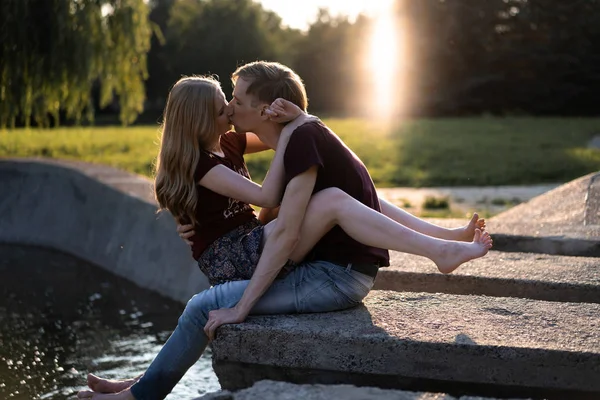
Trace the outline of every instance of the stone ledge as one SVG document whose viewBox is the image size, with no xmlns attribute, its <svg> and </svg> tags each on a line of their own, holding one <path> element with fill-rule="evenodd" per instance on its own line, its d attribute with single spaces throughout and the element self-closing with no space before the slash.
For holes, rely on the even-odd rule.
<svg viewBox="0 0 600 400">
<path fill-rule="evenodd" d="M 213 344 L 213 366 L 224 389 L 235 390 L 250 386 L 253 382 L 264 379 L 286 380 L 296 383 L 342 383 L 455 394 L 541 396 L 567 395 L 571 398 L 585 398 L 600 395 L 600 336 L 596 335 L 600 328 L 600 305 L 584 303 L 560 303 L 511 298 L 375 291 L 368 296 L 364 306 L 335 313 L 250 317 L 246 323 L 221 327 Z"/>
<path fill-rule="evenodd" d="M 350 385 L 300 385 L 283 382 L 264 380 L 256 383 L 250 388 L 241 390 L 237 392 L 222 391 L 205 395 L 195 400 L 294 400 L 298 399 L 309 400 L 330 400 L 334 399 L 353 400 L 474 400 L 493 400 L 488 398 L 464 396 L 459 399 L 449 395 L 437 393 L 428 393 L 393 390 L 387 390 L 371 387 L 358 387 Z"/>
<path fill-rule="evenodd" d="M 498 215 L 488 220 L 488 230 L 493 234 L 495 249 L 504 251 L 531 252 L 563 255 L 600 257 L 600 225 L 594 224 L 598 219 L 600 203 L 596 198 L 599 191 L 597 184 L 600 173 L 593 173 L 568 183 Z"/>
<path fill-rule="evenodd" d="M 600 303 L 600 261 L 595 258 L 560 256 L 543 254 L 513 253 L 491 251 L 484 257 L 466 263 L 450 275 L 440 274 L 434 263 L 425 258 L 398 252 L 391 252 L 391 267 L 380 268 L 374 289 L 387 290 L 437 293 L 468 294 L 507 297 L 519 297 L 551 301 Z"/>
<path fill-rule="evenodd" d="M 152 185 L 148 179 L 104 166 L 78 162 L 18 159 L 0 159 L 0 243 L 13 243 L 57 249 L 99 266 L 131 281 L 142 287 L 153 290 L 167 297 L 184 303 L 194 294 L 208 287 L 207 279 L 200 273 L 188 247 L 177 235 L 174 219 L 166 214 L 156 216 L 156 204 L 146 198 Z"/>
</svg>

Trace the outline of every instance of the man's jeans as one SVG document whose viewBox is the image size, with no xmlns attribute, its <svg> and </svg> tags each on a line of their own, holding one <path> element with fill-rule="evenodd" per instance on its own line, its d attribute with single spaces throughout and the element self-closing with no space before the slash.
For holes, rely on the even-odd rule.
<svg viewBox="0 0 600 400">
<path fill-rule="evenodd" d="M 207 344 L 207 338 L 203 330 L 210 311 L 222 308 L 230 308 L 238 303 L 249 281 L 235 281 L 215 286 L 196 295 L 189 301 L 179 320 L 177 327 L 141 379 L 132 388 L 132 393 L 137 400 L 162 399 L 167 396 L 189 368 L 199 359 Z M 368 276 L 338 265 L 327 262 L 318 261 L 298 265 L 282 279 L 276 280 L 254 307 L 251 314 L 280 314 L 325 312 L 345 309 L 356 305 L 367 295 L 373 284 L 374 279 Z"/>
</svg>

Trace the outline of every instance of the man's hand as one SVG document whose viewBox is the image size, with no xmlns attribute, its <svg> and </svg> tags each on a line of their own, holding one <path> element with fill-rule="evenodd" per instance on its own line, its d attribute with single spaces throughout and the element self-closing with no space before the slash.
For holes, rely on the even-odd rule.
<svg viewBox="0 0 600 400">
<path fill-rule="evenodd" d="M 209 312 L 209 318 L 206 324 L 204 329 L 205 333 L 210 341 L 214 340 L 216 331 L 219 326 L 226 324 L 235 324 L 243 322 L 246 318 L 247 314 L 242 312 L 235 307 L 233 308 L 226 308 L 215 310 Z"/>
<path fill-rule="evenodd" d="M 193 225 L 192 224 L 188 224 L 184 225 L 178 224 L 177 227 L 177 231 L 179 236 L 183 239 L 186 244 L 191 245 L 193 244 L 193 242 L 189 240 L 195 233 L 193 229 Z"/>
</svg>

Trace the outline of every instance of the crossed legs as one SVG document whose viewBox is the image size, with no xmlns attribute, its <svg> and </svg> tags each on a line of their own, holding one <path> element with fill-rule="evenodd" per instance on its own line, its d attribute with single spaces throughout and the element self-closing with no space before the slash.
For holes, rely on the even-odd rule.
<svg viewBox="0 0 600 400">
<path fill-rule="evenodd" d="M 314 246 L 331 228 L 338 225 L 351 237 L 358 242 L 370 246 L 418 255 L 431 259 L 442 273 L 449 273 L 465 262 L 485 255 L 492 246 L 491 236 L 482 229 L 485 223 L 474 215 L 469 224 L 461 229 L 447 229 L 435 226 L 415 217 L 401 216 L 416 229 L 437 234 L 433 236 L 410 228 L 366 206 L 339 189 L 329 188 L 319 192 L 312 197 L 304 218 L 298 243 L 290 258 L 299 263 Z M 265 241 L 276 223 L 275 219 L 265 227 Z"/>
</svg>

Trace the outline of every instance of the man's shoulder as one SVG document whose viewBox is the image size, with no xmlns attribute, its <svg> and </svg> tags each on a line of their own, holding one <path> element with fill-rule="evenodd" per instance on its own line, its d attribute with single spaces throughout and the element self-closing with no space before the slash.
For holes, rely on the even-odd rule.
<svg viewBox="0 0 600 400">
<path fill-rule="evenodd" d="M 290 143 L 308 143 L 318 141 L 326 136 L 329 131 L 326 126 L 319 121 L 311 121 L 302 125 L 295 130 L 290 139 Z"/>
<path fill-rule="evenodd" d="M 327 130 L 326 126 L 320 121 L 310 121 L 298 127 L 294 132 L 295 133 L 299 133 L 299 132 L 311 134 L 316 134 L 321 133 Z"/>
</svg>

